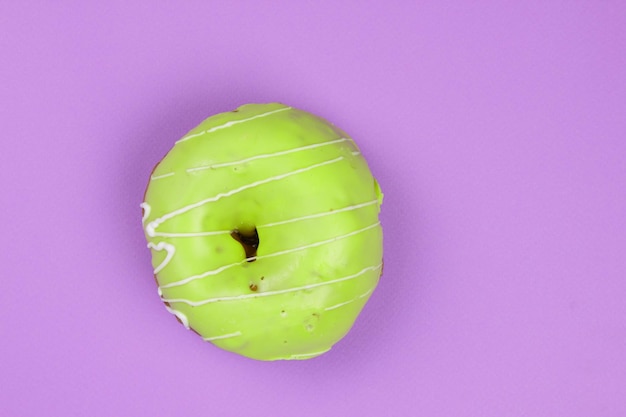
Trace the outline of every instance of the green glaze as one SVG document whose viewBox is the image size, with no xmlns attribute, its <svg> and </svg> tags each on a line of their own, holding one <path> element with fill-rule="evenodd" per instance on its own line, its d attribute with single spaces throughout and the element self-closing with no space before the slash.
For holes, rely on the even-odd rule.
<svg viewBox="0 0 626 417">
<path fill-rule="evenodd" d="M 183 323 L 220 348 L 259 360 L 308 359 L 326 352 L 347 333 L 377 284 L 382 268 L 382 230 L 377 219 L 383 195 L 354 142 L 342 131 L 320 118 L 303 111 L 274 103 L 244 105 L 237 110 L 208 118 L 179 141 L 154 170 L 145 195 L 144 224 L 162 300 Z M 259 243 L 256 255 L 247 260 L 243 245 L 230 235 L 235 230 L 250 234 L 256 227 Z"/>
</svg>

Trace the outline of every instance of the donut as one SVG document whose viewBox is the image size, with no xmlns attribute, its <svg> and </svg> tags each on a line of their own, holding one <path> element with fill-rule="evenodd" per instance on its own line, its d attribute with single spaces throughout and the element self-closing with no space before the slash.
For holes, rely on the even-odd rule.
<svg viewBox="0 0 626 417">
<path fill-rule="evenodd" d="M 380 280 L 383 264 L 383 236 L 379 216 L 383 193 L 354 141 L 344 132 L 320 117 L 279 103 L 244 105 L 233 111 L 209 117 L 179 140 L 153 170 L 141 205 L 143 227 L 150 251 L 159 296 L 166 307 L 183 325 L 217 347 L 252 359 L 268 361 L 310 359 L 323 354 L 347 334 Z"/>
</svg>

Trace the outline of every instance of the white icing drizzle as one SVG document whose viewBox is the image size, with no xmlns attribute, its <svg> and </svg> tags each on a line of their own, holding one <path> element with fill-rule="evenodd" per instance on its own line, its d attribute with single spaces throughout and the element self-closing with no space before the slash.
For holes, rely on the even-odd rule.
<svg viewBox="0 0 626 417">
<path fill-rule="evenodd" d="M 341 156 L 336 158 L 251 183 L 183 207 L 154 220 L 145 226 L 146 232 L 151 237 L 159 236 L 168 237 L 197 237 L 231 233 L 227 230 L 204 232 L 178 233 L 156 232 L 156 228 L 167 220 L 201 206 L 269 182 L 276 181 L 323 166 L 341 161 L 345 158 Z M 158 288 L 159 295 L 164 302 L 181 302 L 193 305 L 201 305 L 212 302 L 271 295 L 311 288 L 355 278 L 370 270 L 378 269 L 382 265 L 367 268 L 356 274 L 331 281 L 285 290 L 263 293 L 231 297 L 224 297 L 197 302 L 179 299 L 168 300 L 163 298 L 161 289 L 183 285 L 194 280 L 217 274 L 227 269 L 240 265 L 250 260 L 246 260 L 228 265 L 171 283 Z M 299 148 L 261 155 L 238 161 L 222 163 L 204 167 L 190 168 L 187 172 L 244 163 L 257 159 L 268 158 L 315 148 L 345 141 L 352 140 L 348 138 L 340 138 L 332 141 L 304 146 Z M 347 238 L 378 226 L 380 222 L 376 223 L 361 229 L 325 240 L 265 255 L 259 256 L 253 259 L 268 258 L 287 254 L 323 245 Z M 308 215 L 258 226 L 259 228 L 276 226 L 309 219 L 318 218 L 377 204 L 375 200 L 332 211 Z M 155 275 L 168 265 L 175 253 L 176 249 L 172 244 L 164 242 L 154 243 L 150 242 L 147 247 L 158 251 L 165 250 L 167 254 L 164 260 L 154 270 Z M 230 122 L 207 130 L 199 134 L 191 135 L 180 140 L 186 140 L 196 136 L 257 118 L 264 117 L 277 112 L 290 109 L 282 108 L 246 119 Z M 148 219 L 151 211 L 150 205 L 145 202 L 140 205 L 144 210 L 142 218 L 142 224 Z M 168 311 L 177 316 L 188 328 L 186 317 L 181 313 L 168 307 Z M 151 177 L 151 179 L 165 178 L 175 174 L 171 173 Z"/>
<path fill-rule="evenodd" d="M 294 354 L 289 357 L 289 359 L 303 359 L 323 354 L 331 350 L 331 348 L 328 348 L 328 349 L 320 351 L 308 353 L 300 354 Z"/>
<path fill-rule="evenodd" d="M 154 237 L 158 226 L 167 220 L 208 203 L 217 201 L 222 198 L 231 196 L 248 189 L 256 187 L 260 185 L 279 180 L 308 171 L 323 166 L 338 162 L 344 159 L 341 155 L 340 157 L 295 170 L 287 173 L 274 176 L 266 179 L 253 182 L 240 187 L 197 202 L 183 207 L 167 214 L 149 223 L 146 227 L 146 232 L 149 236 Z"/>
<path fill-rule="evenodd" d="M 260 118 L 266 117 L 270 115 L 291 109 L 291 107 L 285 107 L 270 111 L 247 118 L 239 120 L 231 121 L 225 123 L 221 125 L 216 126 L 195 134 L 188 135 L 177 141 L 176 143 L 180 143 L 199 136 L 236 125 Z"/>
<path fill-rule="evenodd" d="M 203 340 L 208 341 L 218 340 L 223 339 L 235 337 L 239 336 L 242 334 L 239 330 L 235 332 L 221 335 L 209 337 L 203 337 Z"/>
<path fill-rule="evenodd" d="M 243 261 L 223 266 L 214 270 L 209 271 L 161 286 L 163 289 L 183 285 L 195 280 L 204 278 L 208 276 L 215 275 L 227 269 L 244 264 L 252 259 L 259 260 L 283 255 L 335 242 L 366 231 L 376 227 L 381 223 L 376 221 L 376 223 L 355 231 L 328 239 L 293 248 L 245 259 Z"/>
<path fill-rule="evenodd" d="M 352 140 L 349 138 L 340 138 L 335 140 L 309 145 L 273 153 L 259 155 L 236 161 L 215 164 L 190 168 L 185 171 L 191 172 L 224 167 L 241 164 L 260 159 L 264 159 L 294 153 L 338 143 Z"/>
<path fill-rule="evenodd" d="M 142 218 L 142 224 L 145 223 L 146 219 L 149 217 L 151 209 L 151 207 L 148 203 L 144 202 L 140 204 L 140 208 L 142 208 L 144 212 Z"/>
<path fill-rule="evenodd" d="M 205 305 L 211 303 L 223 301 L 232 301 L 245 299 L 256 298 L 288 293 L 330 285 L 357 278 L 368 272 L 377 270 L 382 267 L 382 263 L 375 266 L 367 267 L 354 274 L 328 281 L 280 290 L 270 291 L 261 293 L 249 294 L 245 294 L 234 296 L 228 296 L 211 298 L 203 300 L 196 301 L 179 298 L 167 299 L 162 297 L 162 301 L 169 303 L 184 303 L 194 307 Z"/>
<path fill-rule="evenodd" d="M 358 155 L 360 155 L 361 152 L 359 151 L 352 151 L 351 154 L 355 156 Z"/>
<path fill-rule="evenodd" d="M 177 317 L 181 322 L 185 328 L 189 330 L 190 329 L 188 321 L 186 315 L 179 311 L 166 305 L 165 307 L 167 311 Z"/>
<path fill-rule="evenodd" d="M 281 225 L 300 221 L 328 216 L 343 212 L 357 210 L 357 209 L 377 204 L 379 200 L 374 200 L 368 202 L 350 206 L 336 210 L 313 214 L 280 221 L 257 226 L 258 229 L 268 228 Z M 223 230 L 219 231 L 195 232 L 167 233 L 169 232 L 155 232 L 155 236 L 170 237 L 182 238 L 191 237 L 200 237 L 216 235 L 229 234 L 233 231 L 230 230 Z"/>
<path fill-rule="evenodd" d="M 162 270 L 169 263 L 173 256 L 176 250 L 174 246 L 168 243 L 164 242 L 160 242 L 157 244 L 150 242 L 147 247 L 157 251 L 165 250 L 167 253 L 165 258 L 154 270 L 154 274 L 156 274 Z"/>
<path fill-rule="evenodd" d="M 366 292 L 350 300 L 340 303 L 334 305 L 329 307 L 327 307 L 323 310 L 327 311 L 330 311 L 343 306 L 353 303 L 353 302 L 365 297 L 372 293 L 373 289 L 373 288 Z"/>
<path fill-rule="evenodd" d="M 175 173 L 173 172 L 172 172 L 164 174 L 155 176 L 151 176 L 151 180 L 156 180 L 164 178 L 175 175 Z"/>
</svg>

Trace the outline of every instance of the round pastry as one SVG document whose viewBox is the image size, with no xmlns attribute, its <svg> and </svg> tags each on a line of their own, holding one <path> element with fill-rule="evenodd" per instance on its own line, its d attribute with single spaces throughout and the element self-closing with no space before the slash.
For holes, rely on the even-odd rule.
<svg viewBox="0 0 626 417">
<path fill-rule="evenodd" d="M 319 117 L 278 103 L 245 105 L 232 112 L 219 114 L 207 119 L 180 140 L 153 171 L 142 205 L 145 234 L 150 248 L 159 294 L 167 309 L 185 326 L 220 348 L 259 360 L 308 359 L 326 352 L 347 333 L 377 284 L 382 270 L 382 231 L 378 218 L 382 194 L 356 144 L 342 131 Z"/>
</svg>

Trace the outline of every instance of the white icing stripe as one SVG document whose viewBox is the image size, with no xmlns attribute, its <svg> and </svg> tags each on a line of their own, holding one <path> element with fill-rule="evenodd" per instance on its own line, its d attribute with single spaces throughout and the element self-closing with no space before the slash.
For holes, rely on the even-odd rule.
<svg viewBox="0 0 626 417">
<path fill-rule="evenodd" d="M 186 315 L 170 307 L 166 306 L 165 305 L 166 310 L 172 314 L 179 319 L 185 328 L 189 330 L 189 324 Z"/>
<path fill-rule="evenodd" d="M 175 142 L 176 143 L 177 143 L 191 139 L 195 137 L 201 136 L 208 132 L 205 129 L 204 131 L 186 136 Z"/>
<path fill-rule="evenodd" d="M 325 350 L 316 352 L 301 354 L 295 354 L 290 356 L 290 359 L 302 359 L 320 355 L 325 353 L 331 350 L 330 348 Z"/>
<path fill-rule="evenodd" d="M 375 288 L 371 288 L 371 289 L 364 293 L 359 296 L 358 297 L 358 298 L 362 298 L 366 297 L 372 293 L 374 289 Z"/>
<path fill-rule="evenodd" d="M 304 216 L 258 226 L 257 229 L 267 228 L 305 220 L 324 217 L 339 213 L 355 210 L 372 205 L 377 204 L 379 200 L 374 200 L 372 201 L 350 206 L 341 209 Z M 153 236 L 170 237 L 199 237 L 216 235 L 229 234 L 233 232 L 229 230 L 224 230 L 220 231 L 200 232 L 185 232 L 179 233 L 155 232 Z"/>
<path fill-rule="evenodd" d="M 153 236 L 158 237 L 196 237 L 211 236 L 216 235 L 229 234 L 233 232 L 229 230 L 221 230 L 223 231 L 200 232 L 186 232 L 178 233 L 158 232 L 154 232 Z"/>
<path fill-rule="evenodd" d="M 357 155 L 358 155 L 362 152 L 358 151 L 352 151 L 351 154 L 356 156 Z"/>
<path fill-rule="evenodd" d="M 146 232 L 149 236 L 154 237 L 155 229 L 161 224 L 167 220 L 208 203 L 217 201 L 222 198 L 231 196 L 245 190 L 259 186 L 268 183 L 279 180 L 295 175 L 312 170 L 316 168 L 338 162 L 344 159 L 341 155 L 340 157 L 319 163 L 303 168 L 295 170 L 290 172 L 254 182 L 224 193 L 221 193 L 213 197 L 205 199 L 181 208 L 165 215 L 149 223 L 146 227 Z"/>
<path fill-rule="evenodd" d="M 302 246 L 281 251 L 246 259 L 240 262 L 227 265 L 221 267 L 198 275 L 193 276 L 161 286 L 162 289 L 179 286 L 183 285 L 195 280 L 204 278 L 208 276 L 215 275 L 227 269 L 245 264 L 247 262 L 252 259 L 259 260 L 279 256 L 330 243 L 350 237 L 376 227 L 381 223 L 376 221 L 376 223 L 355 231 L 329 239 Z"/>
<path fill-rule="evenodd" d="M 168 299 L 162 299 L 162 301 L 169 303 L 184 303 L 194 307 L 205 305 L 211 303 L 223 301 L 230 301 L 246 299 L 263 297 L 300 291 L 338 283 L 356 278 L 368 272 L 382 268 L 382 263 L 378 265 L 367 267 L 355 274 L 324 282 L 306 285 L 282 290 L 270 291 L 262 293 L 246 294 L 235 296 L 230 296 L 210 298 L 205 300 L 195 301 L 180 298 Z"/>
<path fill-rule="evenodd" d="M 276 252 L 270 254 L 247 258 L 246 261 L 255 259 L 256 260 L 272 257 L 278 256 L 299 251 L 306 249 L 315 247 L 323 245 L 347 238 L 357 234 L 361 233 L 378 226 L 381 222 L 377 222 L 373 224 L 361 229 L 342 235 L 325 240 L 302 246 L 294 248 Z"/>
<path fill-rule="evenodd" d="M 166 250 L 167 254 L 165 258 L 154 270 L 154 274 L 156 274 L 162 270 L 169 263 L 173 256 L 175 252 L 175 247 L 168 243 L 164 242 L 160 242 L 156 245 L 151 242 L 147 244 L 147 247 L 159 251 Z"/>
<path fill-rule="evenodd" d="M 331 215 L 342 212 L 351 211 L 364 207 L 376 204 L 378 203 L 378 200 L 374 200 L 369 202 L 368 202 L 350 206 L 344 208 L 326 212 L 304 216 L 287 220 L 267 224 L 257 227 L 260 228 L 264 228 L 276 226 L 304 220 L 323 217 Z"/>
<path fill-rule="evenodd" d="M 270 111 L 247 118 L 239 120 L 231 121 L 225 123 L 221 125 L 210 128 L 202 132 L 194 134 L 188 135 L 177 141 L 176 143 L 180 143 L 199 136 L 236 125 L 242 123 L 246 122 L 260 118 L 266 117 L 273 114 L 291 109 L 291 107 L 284 107 L 274 110 Z"/>
<path fill-rule="evenodd" d="M 221 273 L 223 271 L 243 264 L 247 261 L 244 261 L 236 263 L 223 266 L 214 270 L 208 271 L 204 273 L 197 275 L 192 276 L 169 284 L 163 285 L 160 287 L 163 289 L 180 286 L 192 281 Z"/>
<path fill-rule="evenodd" d="M 356 298 L 351 300 L 337 304 L 330 307 L 325 308 L 324 310 L 326 311 L 330 311 L 343 306 L 350 304 L 359 298 Z"/>
<path fill-rule="evenodd" d="M 220 335 L 211 337 L 204 337 L 203 340 L 208 341 L 218 340 L 228 338 L 239 336 L 242 334 L 240 331 L 237 331 L 237 332 Z"/>
<path fill-rule="evenodd" d="M 145 223 L 146 219 L 149 217 L 151 209 L 151 207 L 148 203 L 144 202 L 140 204 L 140 208 L 142 208 L 143 209 L 142 224 Z"/>
<path fill-rule="evenodd" d="M 175 175 L 175 173 L 173 172 L 169 172 L 171 173 L 168 173 L 156 176 L 151 176 L 151 180 L 155 180 L 159 179 L 164 178 Z"/>
<path fill-rule="evenodd" d="M 327 311 L 330 311 L 343 306 L 347 305 L 367 296 L 372 293 L 373 289 L 371 289 L 364 293 L 358 296 L 353 299 L 328 307 L 323 310 Z"/>
<path fill-rule="evenodd" d="M 348 138 L 339 138 L 339 139 L 321 143 L 318 143 L 288 150 L 267 154 L 263 154 L 236 161 L 215 164 L 191 168 L 187 169 L 186 172 L 191 172 L 223 167 L 241 164 L 249 162 L 254 160 L 275 157 L 307 150 L 347 141 L 352 140 Z"/>
</svg>

